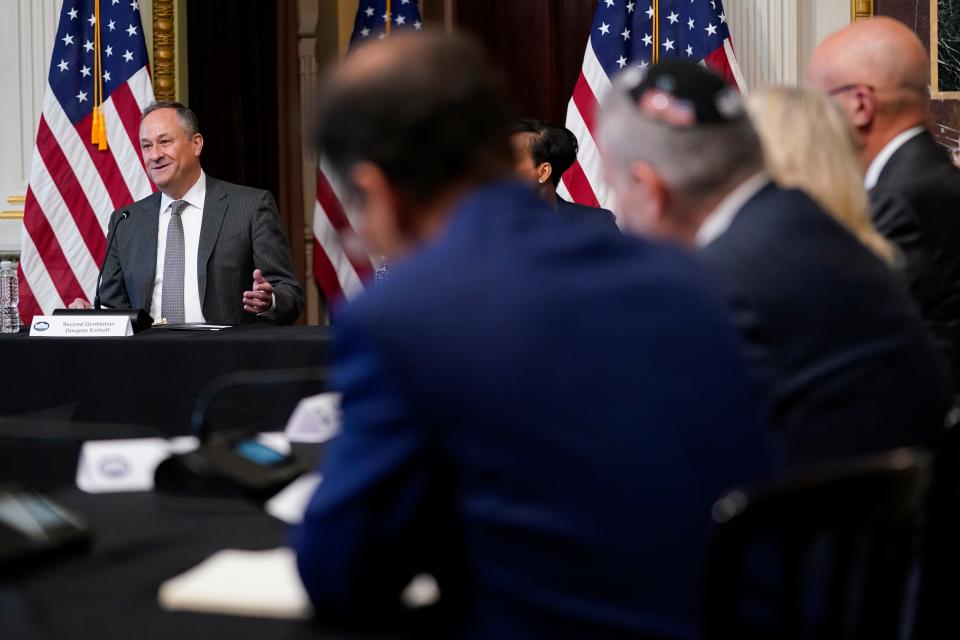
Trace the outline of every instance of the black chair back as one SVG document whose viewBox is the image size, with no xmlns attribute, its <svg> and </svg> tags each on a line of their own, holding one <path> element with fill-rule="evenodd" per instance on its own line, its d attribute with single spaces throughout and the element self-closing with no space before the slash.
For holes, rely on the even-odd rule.
<svg viewBox="0 0 960 640">
<path fill-rule="evenodd" d="M 230 430 L 254 432 L 283 430 L 289 418 L 301 399 L 324 392 L 329 390 L 329 370 L 324 367 L 311 367 L 270 370 L 242 370 L 229 373 L 212 380 L 198 397 L 191 420 L 193 433 L 202 439 L 210 432 Z"/>
<path fill-rule="evenodd" d="M 913 584 L 919 553 L 919 526 L 930 482 L 931 456 L 920 450 L 900 449 L 884 454 L 797 471 L 761 488 L 730 490 L 715 503 L 711 514 L 718 526 L 708 565 L 704 620 L 706 637 L 720 639 L 833 640 L 899 640 L 912 621 Z"/>
<path fill-rule="evenodd" d="M 942 439 L 933 445 L 934 463 L 928 513 L 924 525 L 923 553 L 920 574 L 920 593 L 918 611 L 913 637 L 919 640 L 954 640 L 960 637 L 960 612 L 957 605 L 960 601 L 960 426 L 952 425 L 944 433 Z"/>
</svg>

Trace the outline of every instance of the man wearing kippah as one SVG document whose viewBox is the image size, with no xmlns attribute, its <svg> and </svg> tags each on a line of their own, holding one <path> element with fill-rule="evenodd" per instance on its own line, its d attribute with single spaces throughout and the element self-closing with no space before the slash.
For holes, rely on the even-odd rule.
<svg viewBox="0 0 960 640">
<path fill-rule="evenodd" d="M 601 140 L 608 178 L 617 194 L 617 209 L 627 231 L 669 240 L 697 250 L 723 281 L 753 369 L 766 392 L 772 419 L 792 463 L 807 462 L 926 442 L 942 430 L 950 401 L 945 373 L 911 301 L 889 270 L 803 192 L 779 189 L 765 173 L 761 143 L 745 113 L 739 94 L 718 76 L 698 65 L 677 60 L 656 65 L 645 75 L 636 69 L 616 80 L 601 123 Z"/>
</svg>

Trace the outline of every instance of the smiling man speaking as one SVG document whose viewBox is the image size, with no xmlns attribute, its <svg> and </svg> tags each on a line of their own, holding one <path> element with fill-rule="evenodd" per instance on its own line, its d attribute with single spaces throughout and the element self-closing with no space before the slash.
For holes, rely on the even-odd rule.
<svg viewBox="0 0 960 640">
<path fill-rule="evenodd" d="M 206 323 L 233 325 L 248 323 L 262 319 L 283 324 L 295 321 L 304 305 L 304 293 L 294 273 L 288 243 L 282 229 L 275 201 L 269 192 L 216 180 L 203 172 L 199 158 L 204 143 L 195 113 L 177 102 L 157 102 L 144 110 L 140 128 L 140 143 L 144 163 L 159 191 L 111 215 L 100 295 L 103 305 L 113 308 L 144 308 L 157 320 L 164 318 L 169 324 Z M 77 299 L 71 307 L 87 307 L 90 303 Z"/>
</svg>

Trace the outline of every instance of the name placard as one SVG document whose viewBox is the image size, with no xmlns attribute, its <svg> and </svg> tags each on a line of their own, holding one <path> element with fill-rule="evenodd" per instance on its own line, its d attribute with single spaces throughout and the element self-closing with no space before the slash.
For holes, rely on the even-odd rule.
<svg viewBox="0 0 960 640">
<path fill-rule="evenodd" d="M 340 403 L 342 394 L 329 392 L 301 399 L 288 421 L 285 432 L 291 442 L 304 443 L 322 443 L 331 439 L 339 432 L 341 419 Z"/>
<path fill-rule="evenodd" d="M 96 315 L 87 315 L 35 316 L 30 329 L 30 336 L 49 337 L 122 337 L 134 335 L 131 322 L 128 316 Z"/>
</svg>

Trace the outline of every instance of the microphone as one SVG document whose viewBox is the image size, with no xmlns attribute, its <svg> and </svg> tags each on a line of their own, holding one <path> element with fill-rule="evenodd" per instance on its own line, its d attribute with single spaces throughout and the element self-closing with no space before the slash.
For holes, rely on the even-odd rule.
<svg viewBox="0 0 960 640">
<path fill-rule="evenodd" d="M 286 387 L 300 397 L 306 394 L 304 385 L 319 385 L 323 389 L 327 388 L 329 377 L 328 369 L 313 367 L 270 371 L 237 371 L 217 378 L 201 393 L 191 419 L 194 432 L 201 444 L 196 450 L 172 456 L 160 463 L 154 474 L 156 490 L 169 495 L 199 497 L 245 496 L 264 501 L 275 494 L 309 469 L 310 465 L 295 452 L 287 454 L 263 444 L 247 429 L 211 432 L 208 413 L 215 399 L 232 390 L 246 388 Z"/>
<path fill-rule="evenodd" d="M 98 311 L 101 310 L 101 305 L 100 290 L 103 272 L 112 245 L 116 239 L 117 231 L 121 221 L 129 217 L 130 213 L 129 209 L 120 209 L 119 216 L 108 244 L 104 259 L 99 272 L 96 286 L 94 304 L 94 309 Z"/>
</svg>

